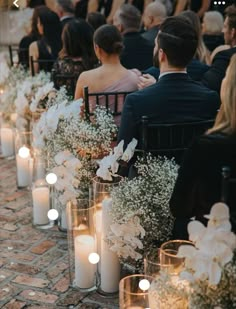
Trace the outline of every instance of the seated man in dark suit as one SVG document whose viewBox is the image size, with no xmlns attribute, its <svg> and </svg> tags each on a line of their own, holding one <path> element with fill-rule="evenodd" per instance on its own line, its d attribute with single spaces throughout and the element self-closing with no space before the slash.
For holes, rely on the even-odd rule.
<svg viewBox="0 0 236 309">
<path fill-rule="evenodd" d="M 194 55 L 197 47 L 198 41 L 197 34 L 195 30 L 186 19 L 180 16 L 167 18 L 161 25 L 158 35 L 155 41 L 154 56 L 154 64 L 160 67 L 160 73 L 159 81 L 153 85 L 134 93 L 127 95 L 122 113 L 121 124 L 119 131 L 118 140 L 124 139 L 125 143 L 124 147 L 130 142 L 133 137 L 138 137 L 138 126 L 142 115 L 151 116 L 161 123 L 187 122 L 211 119 L 215 117 L 220 104 L 220 100 L 217 93 L 210 90 L 201 84 L 192 80 L 187 74 L 186 67 Z"/>
<path fill-rule="evenodd" d="M 62 28 L 63 29 L 67 22 L 71 21 L 74 17 L 74 6 L 71 0 L 57 0 L 57 13 L 59 17 L 61 22 Z"/>
<path fill-rule="evenodd" d="M 225 10 L 226 14 L 223 31 L 224 35 L 225 44 L 230 45 L 232 48 L 217 53 L 214 58 L 211 66 L 209 70 L 204 74 L 202 82 L 208 87 L 218 92 L 220 92 L 221 83 L 224 77 L 232 55 L 236 53 L 236 8 L 233 4 Z"/>
<path fill-rule="evenodd" d="M 142 37 L 143 37 L 148 40 L 150 44 L 154 47 L 154 41 L 157 35 L 159 30 L 159 26 L 164 19 L 166 18 L 167 14 L 165 6 L 162 3 L 156 1 L 149 3 L 146 7 L 143 16 L 143 21 L 144 27 L 146 30 L 143 34 L 142 32 Z"/>
<path fill-rule="evenodd" d="M 124 49 L 121 55 L 121 61 L 122 65 L 128 69 L 132 69 L 135 68 L 141 70 L 146 69 L 152 65 L 153 46 L 139 33 L 141 22 L 141 15 L 138 9 L 132 5 L 128 4 L 123 4 L 117 11 L 114 16 L 113 23 L 119 30 L 123 36 Z"/>
</svg>

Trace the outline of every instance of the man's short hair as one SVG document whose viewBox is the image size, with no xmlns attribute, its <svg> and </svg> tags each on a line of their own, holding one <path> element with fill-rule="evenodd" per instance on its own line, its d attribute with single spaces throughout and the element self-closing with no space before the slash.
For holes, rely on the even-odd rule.
<svg viewBox="0 0 236 309">
<path fill-rule="evenodd" d="M 74 6 L 71 0 L 57 0 L 58 7 L 59 5 L 63 10 L 65 12 L 70 13 L 74 13 Z"/>
<path fill-rule="evenodd" d="M 119 16 L 120 24 L 122 25 L 124 30 L 131 28 L 139 30 L 140 29 L 141 21 L 141 14 L 139 10 L 134 6 L 130 4 L 122 4 L 119 10 Z"/>
<path fill-rule="evenodd" d="M 236 6 L 234 5 L 230 5 L 232 6 L 228 6 L 225 10 L 225 16 L 228 17 L 228 24 L 230 29 L 235 28 L 236 30 Z"/>
<path fill-rule="evenodd" d="M 186 18 L 179 16 L 169 17 L 160 25 L 160 30 L 157 37 L 158 48 L 163 50 L 167 56 L 168 62 L 173 66 L 181 68 L 186 67 L 193 57 L 196 51 L 198 44 L 198 36 L 196 31 Z"/>
</svg>

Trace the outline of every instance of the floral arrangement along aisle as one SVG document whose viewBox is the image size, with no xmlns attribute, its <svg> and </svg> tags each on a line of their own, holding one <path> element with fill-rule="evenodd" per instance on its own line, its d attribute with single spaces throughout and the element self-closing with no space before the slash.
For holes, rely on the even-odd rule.
<svg viewBox="0 0 236 309">
<path fill-rule="evenodd" d="M 222 203 L 216 203 L 212 208 L 209 215 L 204 216 L 209 219 L 207 227 L 197 221 L 190 222 L 188 226 L 189 238 L 196 246 L 186 246 L 180 247 L 178 254 L 181 257 L 185 257 L 185 271 L 182 272 L 181 277 L 189 282 L 190 286 L 189 305 L 189 309 L 217 309 L 223 309 L 236 308 L 236 235 L 231 231 L 230 216 L 228 207 Z"/>
<path fill-rule="evenodd" d="M 49 170 L 55 173 L 58 179 L 55 185 L 58 195 L 58 199 L 61 204 L 61 207 L 65 209 L 67 202 L 78 197 L 83 198 L 88 196 L 90 183 L 95 174 L 97 166 L 96 160 L 101 154 L 108 153 L 111 149 L 111 144 L 117 130 L 112 115 L 108 113 L 103 107 L 97 107 L 94 113 L 94 118 L 92 122 L 86 122 L 80 115 L 82 99 L 70 102 L 66 100 L 59 102 L 54 101 L 52 106 L 45 112 L 41 116 L 38 122 L 33 129 L 34 140 L 34 147 L 43 150 L 49 161 Z"/>
<path fill-rule="evenodd" d="M 164 157 L 160 157 L 156 158 L 149 155 L 145 158 L 139 158 L 135 165 L 138 171 L 138 177 L 131 180 L 125 179 L 119 186 L 114 188 L 111 193 L 112 201 L 112 207 L 110 213 L 113 222 L 110 228 L 110 232 L 107 238 L 111 250 L 117 253 L 123 263 L 130 265 L 141 271 L 143 261 L 144 253 L 148 253 L 153 247 L 157 247 L 163 242 L 170 238 L 173 225 L 173 218 L 169 210 L 169 200 L 171 196 L 177 174 L 178 167 L 175 162 Z"/>
</svg>

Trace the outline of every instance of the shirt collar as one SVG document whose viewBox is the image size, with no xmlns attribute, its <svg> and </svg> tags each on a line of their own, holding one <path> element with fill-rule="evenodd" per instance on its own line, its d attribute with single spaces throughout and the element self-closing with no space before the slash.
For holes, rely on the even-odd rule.
<svg viewBox="0 0 236 309">
<path fill-rule="evenodd" d="M 164 72 L 159 75 L 159 79 L 166 75 L 173 74 L 187 74 L 187 71 L 185 70 L 181 71 L 172 71 Z"/>
</svg>

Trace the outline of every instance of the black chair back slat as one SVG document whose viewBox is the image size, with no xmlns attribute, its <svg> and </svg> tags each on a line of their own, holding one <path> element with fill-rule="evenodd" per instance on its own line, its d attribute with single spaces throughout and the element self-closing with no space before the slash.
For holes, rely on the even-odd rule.
<svg viewBox="0 0 236 309">
<path fill-rule="evenodd" d="M 27 48 L 19 48 L 18 46 L 14 46 L 10 45 L 8 47 L 10 61 L 10 65 L 12 66 L 21 64 L 22 65 L 26 67 L 30 66 L 29 65 L 28 50 Z M 14 59 L 14 55 L 18 57 L 18 59 L 16 62 Z"/>
<path fill-rule="evenodd" d="M 126 95 L 127 95 L 132 92 L 121 91 L 117 92 L 97 92 L 89 93 L 89 91 L 88 87 L 84 87 L 84 96 L 85 116 L 88 121 L 93 116 L 93 112 L 91 109 L 90 102 L 89 104 L 90 99 L 91 99 L 95 100 L 95 104 L 99 106 L 105 106 L 106 109 L 111 111 L 112 115 L 115 116 L 120 116 L 122 112 L 118 110 L 119 102 L 124 102 Z M 110 106 L 110 102 L 112 102 L 112 106 Z"/>
<path fill-rule="evenodd" d="M 164 155 L 168 157 L 174 157 L 178 163 L 181 159 L 184 152 L 195 137 L 199 136 L 205 132 L 208 129 L 213 126 L 214 120 L 207 120 L 195 122 L 179 123 L 172 123 L 174 124 L 164 123 L 160 124 L 152 120 L 146 116 L 142 116 L 141 123 L 141 131 L 139 135 L 139 140 L 138 147 L 140 151 L 149 152 L 156 156 L 159 155 Z"/>
<path fill-rule="evenodd" d="M 34 60 L 32 56 L 30 56 L 30 60 L 31 74 L 33 76 L 35 76 L 35 72 L 34 65 L 36 62 L 40 67 L 40 65 L 44 67 L 42 69 L 48 72 L 51 71 L 52 71 L 52 67 L 55 61 L 54 59 L 42 59 Z"/>
</svg>

